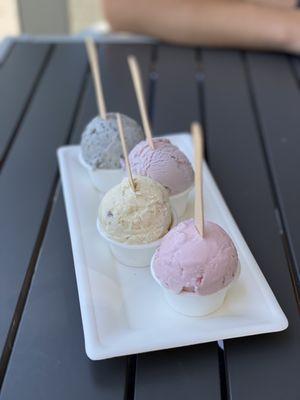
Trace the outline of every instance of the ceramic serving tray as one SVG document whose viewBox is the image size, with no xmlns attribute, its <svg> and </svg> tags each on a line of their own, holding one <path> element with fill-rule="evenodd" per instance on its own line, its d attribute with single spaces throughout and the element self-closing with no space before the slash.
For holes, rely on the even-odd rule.
<svg viewBox="0 0 300 400">
<path fill-rule="evenodd" d="M 149 268 L 132 268 L 121 265 L 112 256 L 108 246 L 99 235 L 96 226 L 97 209 L 102 196 L 93 187 L 86 171 L 79 161 L 79 146 L 68 146 L 58 149 L 58 157 L 73 253 L 85 342 L 86 353 L 90 359 L 95 360 L 207 342 L 250 335 L 279 331 L 287 328 L 288 322 L 268 284 L 242 236 L 225 203 L 207 166 L 203 167 L 205 214 L 206 218 L 221 225 L 229 234 L 237 247 L 241 266 L 241 276 L 230 289 L 223 305 L 218 311 L 205 317 L 189 317 L 178 314 L 165 302 L 161 289 L 151 276 Z M 190 134 L 175 134 L 167 137 L 185 153 L 193 163 L 193 149 Z M 182 219 L 190 218 L 193 214 L 193 192 L 191 192 L 187 212 Z"/>
</svg>

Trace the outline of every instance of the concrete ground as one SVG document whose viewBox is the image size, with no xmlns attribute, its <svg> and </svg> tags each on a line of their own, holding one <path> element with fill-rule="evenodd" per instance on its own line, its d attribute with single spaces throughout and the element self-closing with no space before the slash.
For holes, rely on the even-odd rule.
<svg viewBox="0 0 300 400">
<path fill-rule="evenodd" d="M 6 36 L 11 35 L 15 35 L 19 33 L 18 13 L 17 10 L 17 0 L 0 0 L 0 39 Z"/>
<path fill-rule="evenodd" d="M 103 17 L 101 7 L 101 0 L 67 0 L 68 4 L 70 33 L 77 33 L 96 23 L 103 21 Z M 20 33 L 20 29 L 17 5 L 17 0 L 0 0 L 0 39 L 9 35 L 16 35 Z M 57 32 L 53 32 L 54 35 Z"/>
</svg>

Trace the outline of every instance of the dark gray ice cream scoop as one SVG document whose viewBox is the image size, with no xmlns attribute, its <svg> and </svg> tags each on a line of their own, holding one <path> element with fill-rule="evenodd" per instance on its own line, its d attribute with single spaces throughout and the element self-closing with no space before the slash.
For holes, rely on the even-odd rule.
<svg viewBox="0 0 300 400">
<path fill-rule="evenodd" d="M 91 121 L 86 127 L 82 135 L 81 142 L 81 152 L 83 160 L 94 169 L 116 169 L 120 168 L 120 158 L 123 157 L 122 149 L 117 124 L 116 113 L 107 113 L 105 120 L 98 116 L 91 120 Z M 125 115 L 121 114 L 122 121 L 124 129 L 128 152 L 139 142 L 145 138 L 141 127 L 136 121 Z"/>
</svg>

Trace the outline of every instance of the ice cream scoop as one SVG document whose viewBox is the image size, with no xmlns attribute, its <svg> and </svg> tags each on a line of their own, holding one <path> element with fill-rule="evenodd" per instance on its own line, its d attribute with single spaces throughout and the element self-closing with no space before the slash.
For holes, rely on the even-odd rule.
<svg viewBox="0 0 300 400">
<path fill-rule="evenodd" d="M 143 244 L 150 243 L 159 239 L 167 233 L 171 225 L 172 221 L 171 207 L 166 189 L 157 182 L 147 177 L 139 176 L 134 176 L 135 191 L 132 190 L 128 178 L 124 178 L 121 183 L 108 191 L 102 199 L 99 209 L 99 221 L 108 238 L 112 239 L 118 242 L 129 244 Z"/>
<path fill-rule="evenodd" d="M 235 278 L 239 270 L 238 263 L 238 255 L 235 247 L 229 235 L 217 224 L 210 222 L 206 222 L 204 228 L 204 237 L 202 238 L 197 230 L 193 219 L 189 219 L 181 223 L 171 230 L 163 239 L 160 246 L 156 251 L 153 260 L 152 268 L 156 278 L 164 287 L 177 294 L 188 292 L 200 295 L 209 295 L 215 293 L 228 286 Z"/>
<path fill-rule="evenodd" d="M 115 113 L 106 113 L 106 119 L 104 119 L 99 116 L 95 117 L 86 127 L 82 135 L 81 142 L 81 154 L 83 161 L 94 169 L 116 169 L 120 168 L 120 159 L 122 156 L 122 149 L 117 126 L 116 115 Z M 129 151 L 138 143 L 142 140 L 144 136 L 141 127 L 136 121 L 125 115 L 122 115 L 122 120 L 124 128 L 128 150 Z"/>
<path fill-rule="evenodd" d="M 182 151 L 176 146 L 171 143 L 170 140 L 162 138 L 153 138 L 154 149 L 150 147 L 147 141 L 144 140 L 137 144 L 131 151 L 129 155 L 129 160 L 133 174 L 138 175 L 147 176 L 163 185 L 168 191 L 169 195 L 176 195 L 185 191 L 193 185 L 194 175 L 193 169 L 191 163 Z"/>
</svg>

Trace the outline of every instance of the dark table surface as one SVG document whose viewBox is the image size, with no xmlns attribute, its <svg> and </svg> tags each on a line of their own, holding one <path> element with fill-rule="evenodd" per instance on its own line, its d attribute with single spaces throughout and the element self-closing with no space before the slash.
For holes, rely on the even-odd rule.
<svg viewBox="0 0 300 400">
<path fill-rule="evenodd" d="M 300 387 L 299 304 L 300 240 L 300 92 L 299 88 L 300 62 L 298 58 L 277 54 L 185 48 L 160 44 L 107 43 L 98 45 L 108 110 L 123 112 L 139 121 L 139 114 L 126 60 L 127 54 L 135 54 L 140 62 L 155 134 L 188 130 L 192 120 L 200 119 L 205 129 L 206 157 L 213 174 L 248 244 L 289 320 L 289 328 L 284 332 L 269 334 L 93 362 L 85 355 L 83 333 L 70 242 L 56 159 L 56 148 L 66 143 L 78 143 L 83 128 L 96 113 L 96 104 L 83 43 L 20 42 L 16 41 L 0 65 L 0 345 L 0 363 L 1 400 L 26 399 L 96 399 L 131 400 L 199 398 L 212 400 L 299 399 Z"/>
</svg>

